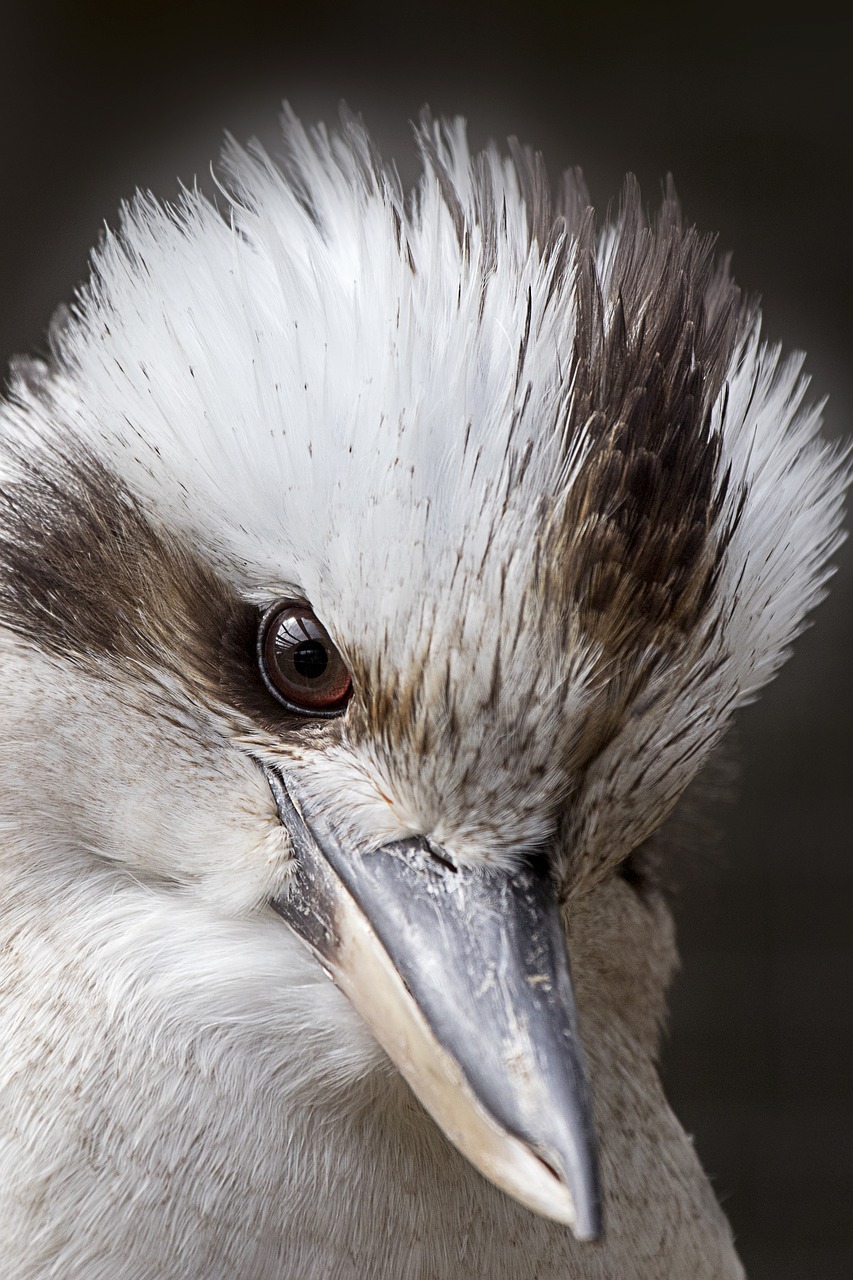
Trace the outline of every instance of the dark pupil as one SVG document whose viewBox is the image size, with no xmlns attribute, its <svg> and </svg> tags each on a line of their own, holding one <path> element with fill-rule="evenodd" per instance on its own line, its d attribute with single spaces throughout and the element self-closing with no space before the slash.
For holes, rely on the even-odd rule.
<svg viewBox="0 0 853 1280">
<path fill-rule="evenodd" d="M 308 679 L 316 679 L 324 673 L 328 665 L 328 654 L 323 644 L 316 640 L 302 642 L 293 650 L 293 660 L 294 666 L 299 675 Z"/>
</svg>

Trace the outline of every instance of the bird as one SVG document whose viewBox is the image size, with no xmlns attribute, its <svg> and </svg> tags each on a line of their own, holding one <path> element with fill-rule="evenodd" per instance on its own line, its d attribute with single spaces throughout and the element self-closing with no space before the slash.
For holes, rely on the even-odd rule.
<svg viewBox="0 0 853 1280">
<path fill-rule="evenodd" d="M 395 1280 L 735 1280 L 744 1274 L 726 1218 L 661 1085 L 657 1059 L 676 947 L 664 866 L 688 855 L 678 819 L 736 714 L 777 671 L 826 587 L 840 530 L 848 461 L 822 438 L 801 362 L 763 338 L 759 307 L 741 294 L 713 240 L 685 222 L 671 182 L 653 215 L 629 178 L 617 209 L 597 218 L 578 170 L 551 184 L 543 157 L 515 141 L 473 152 L 463 122 L 422 116 L 414 130 L 422 174 L 408 191 L 357 116 L 309 129 L 287 108 L 278 155 L 228 139 L 212 196 L 193 186 L 170 206 L 139 193 L 93 252 L 91 276 L 53 323 L 44 355 L 14 360 L 0 418 L 0 1247 L 3 1280 L 316 1280 L 385 1277 Z"/>
</svg>

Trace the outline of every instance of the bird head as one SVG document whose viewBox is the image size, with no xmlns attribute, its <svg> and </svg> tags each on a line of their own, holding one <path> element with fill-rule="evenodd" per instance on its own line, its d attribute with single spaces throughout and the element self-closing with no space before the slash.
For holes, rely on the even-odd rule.
<svg viewBox="0 0 853 1280">
<path fill-rule="evenodd" d="M 671 190 L 651 221 L 630 182 L 616 218 L 598 227 L 577 174 L 550 195 L 541 160 L 520 148 L 470 154 L 462 125 L 421 124 L 422 179 L 408 198 L 358 122 L 310 134 L 288 116 L 283 161 L 228 145 L 218 205 L 191 191 L 172 209 L 138 196 L 95 253 L 92 279 L 55 335 L 50 360 L 19 365 L 3 415 L 0 615 L 4 630 L 4 819 L 26 836 L 20 877 L 49 873 L 55 911 L 90 891 L 107 916 L 118 883 L 183 906 L 187 931 L 214 917 L 240 921 L 241 941 L 216 981 L 244 991 L 247 1015 L 281 1020 L 281 1060 L 300 1059 L 300 1079 L 351 1080 L 377 1068 L 381 1045 L 446 1133 L 481 1171 L 524 1203 L 591 1239 L 602 1231 L 597 1146 L 610 1150 L 600 1073 L 618 1076 L 623 1053 L 653 1075 L 664 995 L 674 960 L 669 914 L 643 868 L 644 852 L 743 704 L 772 676 L 822 591 L 837 533 L 844 478 L 805 399 L 800 366 L 761 340 L 757 310 L 743 301 L 711 242 L 684 224 Z M 259 1014 L 274 963 L 282 992 Z M 205 997 L 210 1018 L 220 1015 L 214 982 Z"/>
</svg>

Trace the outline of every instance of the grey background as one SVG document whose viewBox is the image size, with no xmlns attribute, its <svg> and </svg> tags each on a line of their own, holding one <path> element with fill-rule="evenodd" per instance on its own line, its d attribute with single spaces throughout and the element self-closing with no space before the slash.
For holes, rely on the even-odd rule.
<svg viewBox="0 0 853 1280">
<path fill-rule="evenodd" d="M 767 335 L 807 351 L 816 396 L 828 395 L 827 431 L 841 437 L 853 427 L 851 174 L 852 32 L 851 24 L 802 18 L 794 23 L 744 8 L 676 23 L 644 6 L 609 5 L 603 12 L 540 0 L 520 4 L 303 6 L 255 3 L 32 3 L 4 3 L 0 109 L 0 357 L 39 347 L 53 306 L 85 275 L 88 249 L 123 198 L 140 185 L 172 197 L 178 178 L 203 180 L 226 127 L 242 139 L 255 131 L 274 143 L 278 104 L 285 95 L 303 116 L 333 118 L 340 96 L 365 115 L 385 151 L 401 156 L 404 176 L 414 175 L 407 121 L 427 101 L 436 113 L 468 115 L 475 143 L 513 133 L 544 151 L 551 168 L 580 163 L 599 206 L 616 197 L 625 170 L 637 172 L 648 200 L 656 202 L 661 178 L 671 170 L 688 215 L 732 251 L 740 284 L 763 297 Z M 781 677 L 739 718 L 740 796 L 718 814 L 726 834 L 719 854 L 695 854 L 681 870 L 678 911 L 684 968 L 675 985 L 664 1069 L 673 1105 L 692 1132 L 734 1226 L 752 1280 L 849 1280 L 853 1273 L 852 907 L 853 903 L 850 656 L 853 650 L 853 556 L 847 546 L 832 591 Z"/>
</svg>

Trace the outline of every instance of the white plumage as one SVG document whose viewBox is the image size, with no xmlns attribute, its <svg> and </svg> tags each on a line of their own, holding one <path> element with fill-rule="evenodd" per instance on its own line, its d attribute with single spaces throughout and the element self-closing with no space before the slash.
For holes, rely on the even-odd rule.
<svg viewBox="0 0 853 1280">
<path fill-rule="evenodd" d="M 845 474 L 818 435 L 820 412 L 807 404 L 800 363 L 761 342 L 759 323 L 670 202 L 649 228 L 630 189 L 620 219 L 594 231 L 579 187 L 567 182 L 561 219 L 551 213 L 534 158 L 469 155 L 462 125 L 421 127 L 425 174 L 410 201 L 354 122 L 330 137 L 286 119 L 286 164 L 229 146 L 220 209 L 193 192 L 171 211 L 140 197 L 95 254 L 93 275 L 47 362 L 22 364 L 0 419 L 0 933 L 0 1251 L 9 1280 L 199 1280 L 357 1277 L 705 1278 L 741 1275 L 726 1226 L 690 1145 L 661 1094 L 654 1060 L 675 945 L 648 841 L 744 704 L 772 676 L 822 591 L 837 536 Z M 264 771 L 291 779 L 305 805 L 362 849 L 425 834 L 458 866 L 505 876 L 535 847 L 546 849 L 560 890 L 601 1154 L 606 1239 L 592 1246 L 517 1204 L 463 1161 L 417 1104 L 359 1017 L 268 904 L 286 899 L 295 862 Z M 292 720 L 249 679 L 242 619 L 291 598 L 309 602 L 353 673 L 354 698 L 340 720 Z M 628 857 L 641 862 L 642 894 L 620 870 Z"/>
</svg>

